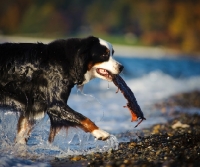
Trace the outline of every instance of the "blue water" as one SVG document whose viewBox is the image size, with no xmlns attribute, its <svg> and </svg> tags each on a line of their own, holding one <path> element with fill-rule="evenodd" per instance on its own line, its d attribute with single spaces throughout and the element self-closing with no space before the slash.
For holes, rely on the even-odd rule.
<svg viewBox="0 0 200 167">
<path fill-rule="evenodd" d="M 73 109 L 80 112 L 95 122 L 98 126 L 112 134 L 122 133 L 128 131 L 139 131 L 154 124 L 167 122 L 168 118 L 158 109 L 153 108 L 154 104 L 167 98 L 177 93 L 193 91 L 194 90 L 200 90 L 200 59 L 197 59 L 185 57 L 163 57 L 159 58 L 137 57 L 131 57 L 117 56 L 116 59 L 126 67 L 121 75 L 132 90 L 146 118 L 138 128 L 133 128 L 138 122 L 131 122 L 130 112 L 122 106 L 126 105 L 126 101 L 121 93 L 115 93 L 117 89 L 112 83 L 98 79 L 93 80 L 84 86 L 83 92 L 79 91 L 74 87 L 68 103 Z M 5 164 L 5 166 L 13 166 L 17 163 L 22 166 L 28 163 L 31 166 L 49 166 L 49 163 L 45 162 L 34 162 L 20 158 L 20 149 L 25 150 L 26 159 L 31 159 L 35 156 L 39 156 L 41 160 L 51 156 L 66 156 L 71 154 L 88 153 L 88 150 L 95 151 L 103 151 L 111 147 L 115 147 L 115 139 L 104 142 L 95 141 L 91 135 L 76 129 L 71 129 L 68 133 L 68 137 L 66 137 L 66 133 L 63 129 L 56 137 L 54 143 L 50 144 L 47 141 L 50 126 L 49 119 L 47 116 L 37 123 L 26 148 L 19 148 L 14 146 L 13 142 L 16 131 L 16 127 L 18 115 L 14 114 L 8 110 L 0 109 L 5 111 L 0 113 L 0 164 Z"/>
<path fill-rule="evenodd" d="M 164 57 L 155 59 L 149 58 L 142 58 L 136 57 L 132 58 L 128 57 L 117 57 L 116 59 L 120 62 L 125 65 L 124 74 L 126 74 L 127 78 L 127 79 L 131 79 L 137 77 L 137 78 L 142 76 L 146 74 L 149 74 L 156 71 L 160 71 L 164 74 L 169 75 L 175 78 L 189 78 L 195 76 L 199 76 L 200 74 L 200 60 L 199 58 L 177 57 Z"/>
</svg>

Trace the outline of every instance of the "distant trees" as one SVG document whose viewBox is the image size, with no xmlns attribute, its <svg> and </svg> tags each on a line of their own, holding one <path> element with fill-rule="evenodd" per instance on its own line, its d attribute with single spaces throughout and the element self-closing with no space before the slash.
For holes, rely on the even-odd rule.
<svg viewBox="0 0 200 167">
<path fill-rule="evenodd" d="M 176 0 L 142 0 L 138 1 L 132 0 L 89 0 L 85 1 L 81 0 L 75 0 L 71 1 L 63 0 L 8 0 L 4 1 L 0 1 L 0 33 L 7 34 L 28 34 L 44 36 L 48 35 L 50 36 L 77 35 L 86 34 L 84 35 L 94 34 L 99 35 L 120 36 L 125 39 L 126 43 L 133 44 L 138 42 L 147 45 L 163 45 L 178 48 L 188 52 L 198 52 L 200 49 L 200 1 L 196 0 Z"/>
<path fill-rule="evenodd" d="M 5 1 L 0 1 L 0 33 L 4 33 L 7 34 L 12 33 L 16 33 L 18 30 L 20 24 L 22 20 L 24 12 L 25 12 L 31 3 L 31 1 L 29 0 L 7 0 Z"/>
</svg>

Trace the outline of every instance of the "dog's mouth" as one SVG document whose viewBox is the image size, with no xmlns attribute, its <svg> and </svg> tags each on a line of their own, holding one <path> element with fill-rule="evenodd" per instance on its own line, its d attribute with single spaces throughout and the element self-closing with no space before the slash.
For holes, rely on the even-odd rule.
<svg viewBox="0 0 200 167">
<path fill-rule="evenodd" d="M 98 74 L 106 78 L 106 80 L 112 81 L 112 73 L 105 69 L 101 68 L 97 68 L 96 71 Z"/>
</svg>

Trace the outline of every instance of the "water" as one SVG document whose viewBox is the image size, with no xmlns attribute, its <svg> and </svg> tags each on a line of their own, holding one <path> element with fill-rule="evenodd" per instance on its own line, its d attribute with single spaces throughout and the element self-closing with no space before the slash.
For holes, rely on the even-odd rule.
<svg viewBox="0 0 200 167">
<path fill-rule="evenodd" d="M 68 104 L 75 110 L 80 112 L 95 122 L 98 126 L 112 134 L 116 135 L 120 133 L 129 132 L 139 133 L 141 129 L 145 128 L 157 123 L 163 123 L 167 122 L 169 118 L 158 109 L 154 108 L 154 104 L 167 98 L 168 97 L 177 93 L 188 92 L 194 90 L 200 90 L 200 59 L 194 59 L 186 57 L 158 57 L 154 58 L 142 57 L 125 57 L 121 55 L 114 57 L 126 67 L 121 75 L 132 90 L 147 120 L 143 121 L 137 128 L 134 128 L 137 122 L 131 122 L 131 117 L 128 109 L 122 107 L 126 105 L 126 101 L 120 92 L 116 93 L 117 89 L 114 84 L 98 79 L 93 80 L 89 83 L 85 85 L 82 91 L 74 87 L 70 96 Z M 97 141 L 89 134 L 78 129 L 72 128 L 67 132 L 63 130 L 56 136 L 55 140 L 51 145 L 47 142 L 50 124 L 48 116 L 37 122 L 34 129 L 27 146 L 15 146 L 13 143 L 15 136 L 18 113 L 14 113 L 9 109 L 1 109 L 0 116 L 0 164 L 6 166 L 14 166 L 18 163 L 18 166 L 39 166 L 43 167 L 50 166 L 48 160 L 55 156 L 59 157 L 63 157 L 74 154 L 86 154 L 95 151 L 105 151 L 111 148 L 117 149 L 118 141 L 122 141 L 125 140 L 120 138 L 116 139 L 113 135 L 109 141 Z M 29 159 L 37 159 L 37 162 L 34 162 Z M 199 112 L 198 109 L 193 112 Z M 128 141 L 129 137 L 125 139 Z"/>
</svg>

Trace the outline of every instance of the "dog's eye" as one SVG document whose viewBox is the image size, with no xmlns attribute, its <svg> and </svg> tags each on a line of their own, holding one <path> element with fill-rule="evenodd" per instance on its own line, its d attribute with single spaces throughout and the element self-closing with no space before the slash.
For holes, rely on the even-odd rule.
<svg viewBox="0 0 200 167">
<path fill-rule="evenodd" d="M 107 56 L 111 55 L 110 54 L 110 51 L 109 51 L 104 54 Z"/>
<path fill-rule="evenodd" d="M 102 59 L 105 59 L 103 60 L 108 59 L 109 55 L 106 53 L 102 55 L 101 54 Z"/>
<path fill-rule="evenodd" d="M 102 57 L 104 58 L 108 56 L 107 54 L 103 54 Z"/>
</svg>

